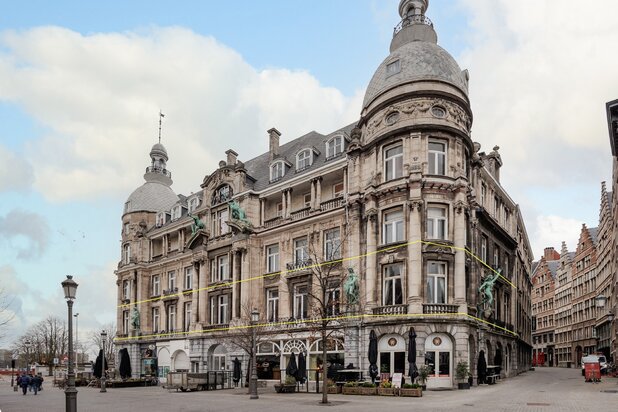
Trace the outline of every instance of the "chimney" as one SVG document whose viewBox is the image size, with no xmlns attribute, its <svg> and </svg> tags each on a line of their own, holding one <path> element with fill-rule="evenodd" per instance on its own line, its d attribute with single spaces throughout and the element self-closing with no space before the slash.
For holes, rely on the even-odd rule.
<svg viewBox="0 0 618 412">
<path fill-rule="evenodd" d="M 224 153 L 227 155 L 227 164 L 228 166 L 235 165 L 237 162 L 237 158 L 238 154 L 234 151 L 231 148 Z"/>
<path fill-rule="evenodd" d="M 271 160 L 278 156 L 279 152 L 279 139 L 281 135 L 281 134 L 277 129 L 273 127 L 266 132 L 269 134 L 269 148 L 270 158 Z"/>
<path fill-rule="evenodd" d="M 558 252 L 557 253 L 553 247 L 548 247 L 544 249 L 544 257 L 546 261 L 551 261 L 558 260 L 560 259 L 560 255 Z"/>
</svg>

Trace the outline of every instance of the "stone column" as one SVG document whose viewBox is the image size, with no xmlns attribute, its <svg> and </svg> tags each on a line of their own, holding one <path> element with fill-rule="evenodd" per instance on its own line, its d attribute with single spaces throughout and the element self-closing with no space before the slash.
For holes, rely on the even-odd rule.
<svg viewBox="0 0 618 412">
<path fill-rule="evenodd" d="M 316 179 L 312 179 L 310 183 L 310 189 L 311 199 L 310 208 L 312 209 L 316 209 Z"/>
<path fill-rule="evenodd" d="M 251 282 L 241 282 L 240 293 L 239 295 L 241 312 L 243 307 L 248 307 L 249 311 L 254 308 L 248 306 L 251 303 L 254 305 L 258 304 L 255 302 L 251 302 L 251 289 L 258 287 L 258 282 L 254 282 L 253 286 Z M 239 264 L 239 272 L 238 279 L 241 280 L 248 278 L 250 276 L 249 267 L 249 260 L 247 256 L 247 249 L 240 249 L 238 254 Z M 238 316 L 242 316 L 242 314 L 238 314 Z"/>
<path fill-rule="evenodd" d="M 346 166 L 343 170 L 343 189 L 344 197 L 348 192 L 348 169 Z"/>
<path fill-rule="evenodd" d="M 264 225 L 265 217 L 265 199 L 260 199 L 260 214 L 259 225 L 262 226 Z"/>
<path fill-rule="evenodd" d="M 407 268 L 407 295 L 408 313 L 418 314 L 423 312 L 422 302 L 423 302 L 422 294 L 423 276 L 424 269 L 422 255 L 422 219 L 423 203 L 421 199 L 416 199 L 409 202 L 410 207 L 408 213 L 409 224 L 408 231 L 408 256 L 409 264 Z"/>
<path fill-rule="evenodd" d="M 207 315 L 208 306 L 207 295 L 207 291 L 204 289 L 207 287 L 209 275 L 209 263 L 208 259 L 203 259 L 199 261 L 199 287 L 200 291 L 198 293 L 198 305 L 199 307 L 198 320 L 200 323 L 200 328 L 203 328 L 206 323 L 208 318 Z"/>
<path fill-rule="evenodd" d="M 292 201 L 291 196 L 292 190 L 291 188 L 287 190 L 286 198 L 287 200 L 287 213 L 286 217 L 289 217 L 292 211 Z"/>
<path fill-rule="evenodd" d="M 455 257 L 454 280 L 455 292 L 454 303 L 460 306 L 458 310 L 461 313 L 467 313 L 467 308 L 465 292 L 465 253 L 463 249 L 465 248 L 465 234 L 466 230 L 465 223 L 465 217 L 464 213 L 465 207 L 463 201 L 459 199 L 455 202 L 453 215 L 454 225 L 454 235 Z M 462 198 L 463 196 L 460 192 L 456 198 Z"/>
<path fill-rule="evenodd" d="M 287 189 L 283 189 L 285 190 L 282 190 L 282 201 L 281 199 L 282 205 L 282 218 L 286 218 L 287 216 L 287 193 L 286 195 Z"/>
<path fill-rule="evenodd" d="M 377 283 L 376 263 L 377 257 L 376 253 L 377 247 L 377 234 L 376 230 L 377 220 L 377 211 L 374 207 L 366 211 L 366 215 L 367 232 L 366 271 L 365 294 L 367 300 L 367 306 L 370 308 L 381 305 L 376 301 L 377 291 L 376 289 Z"/>
<path fill-rule="evenodd" d="M 232 271 L 232 292 L 230 305 L 231 307 L 231 315 L 232 319 L 236 319 L 239 315 L 236 304 L 238 298 L 236 288 L 236 283 L 239 279 L 239 267 L 237 258 L 241 254 L 234 248 L 230 253 L 230 264 Z"/>
<path fill-rule="evenodd" d="M 316 177 L 316 199 L 314 207 L 316 209 L 320 209 L 322 195 L 321 197 L 321 185 L 322 177 L 318 177 L 317 179 Z"/>
<path fill-rule="evenodd" d="M 199 292 L 193 292 L 191 296 L 192 308 L 192 315 L 191 324 L 195 326 L 199 321 L 199 300 L 198 296 Z M 193 278 L 192 289 L 195 290 L 200 288 L 195 286 L 199 284 L 199 263 L 193 263 L 192 267 L 193 273 Z"/>
</svg>

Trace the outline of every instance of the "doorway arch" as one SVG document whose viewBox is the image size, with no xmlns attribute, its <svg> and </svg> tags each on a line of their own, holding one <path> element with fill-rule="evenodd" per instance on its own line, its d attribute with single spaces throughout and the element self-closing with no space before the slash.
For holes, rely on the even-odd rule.
<svg viewBox="0 0 618 412">
<path fill-rule="evenodd" d="M 172 357 L 172 365 L 171 369 L 175 371 L 189 371 L 190 367 L 190 362 L 188 357 L 185 351 L 180 349 L 175 351 Z"/>
<path fill-rule="evenodd" d="M 427 383 L 427 388 L 451 388 L 453 384 L 452 382 L 453 372 L 453 341 L 449 335 L 441 333 L 436 333 L 428 336 L 425 341 L 425 364 L 431 369 Z"/>
</svg>

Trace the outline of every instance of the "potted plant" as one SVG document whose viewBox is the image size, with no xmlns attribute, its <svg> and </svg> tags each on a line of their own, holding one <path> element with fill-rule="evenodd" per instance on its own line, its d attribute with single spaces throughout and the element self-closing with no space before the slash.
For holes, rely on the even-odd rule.
<svg viewBox="0 0 618 412">
<path fill-rule="evenodd" d="M 378 389 L 378 394 L 382 396 L 394 396 L 396 391 L 396 388 L 394 388 L 391 382 L 387 381 L 382 381 L 379 386 Z"/>
<path fill-rule="evenodd" d="M 360 391 L 361 388 L 358 386 L 358 382 L 347 382 L 343 385 L 342 389 L 342 393 L 345 394 L 352 395 L 356 395 L 361 394 Z"/>
<path fill-rule="evenodd" d="M 422 397 L 422 390 L 420 385 L 413 383 L 415 384 L 405 383 L 399 391 L 399 395 L 405 397 Z"/>
<path fill-rule="evenodd" d="M 341 388 L 340 384 L 339 386 L 334 383 L 332 379 L 328 379 L 327 384 L 327 390 L 328 394 L 337 394 L 341 393 Z"/>
<path fill-rule="evenodd" d="M 422 365 L 418 370 L 418 374 L 419 374 L 418 378 L 421 383 L 421 386 L 422 390 L 426 390 L 426 383 L 428 378 L 431 371 L 431 369 L 426 365 Z"/>
<path fill-rule="evenodd" d="M 363 382 L 360 386 L 360 391 L 359 391 L 361 395 L 377 395 L 377 385 L 374 384 L 370 382 Z"/>
<path fill-rule="evenodd" d="M 468 363 L 464 361 L 459 361 L 456 366 L 456 377 L 458 380 L 458 389 L 470 389 L 470 385 L 468 379 L 469 374 L 469 370 Z"/>
<path fill-rule="evenodd" d="M 285 382 L 282 384 L 275 384 L 274 386 L 277 393 L 293 393 L 296 389 L 296 379 L 292 376 L 286 376 Z"/>
</svg>

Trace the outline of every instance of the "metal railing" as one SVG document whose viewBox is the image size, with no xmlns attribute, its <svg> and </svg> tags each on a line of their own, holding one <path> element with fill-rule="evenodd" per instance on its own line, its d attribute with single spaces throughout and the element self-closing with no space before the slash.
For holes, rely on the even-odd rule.
<svg viewBox="0 0 618 412">
<path fill-rule="evenodd" d="M 293 262 L 287 263 L 285 268 L 289 271 L 297 271 L 306 268 L 311 265 L 312 265 L 312 260 L 311 258 L 308 258 L 300 260 Z"/>
<path fill-rule="evenodd" d="M 410 25 L 415 24 L 423 24 L 428 26 L 433 27 L 433 24 L 430 19 L 423 15 L 410 15 L 403 19 L 394 29 L 394 35 L 401 31 L 404 28 Z"/>
<path fill-rule="evenodd" d="M 423 304 L 423 314 L 439 314 L 458 313 L 458 305 L 446 304 Z"/>
<path fill-rule="evenodd" d="M 162 174 L 166 176 L 171 178 L 171 172 L 166 169 L 159 167 L 154 166 L 150 166 L 146 168 L 146 173 L 157 173 Z"/>
<path fill-rule="evenodd" d="M 376 315 L 390 315 L 407 314 L 407 305 L 392 305 L 384 306 L 373 308 L 373 314 Z"/>
</svg>

